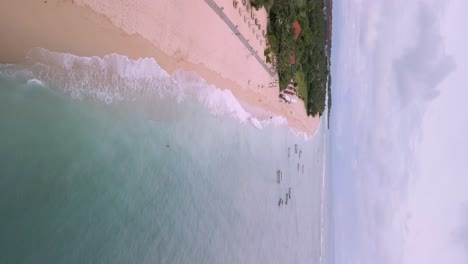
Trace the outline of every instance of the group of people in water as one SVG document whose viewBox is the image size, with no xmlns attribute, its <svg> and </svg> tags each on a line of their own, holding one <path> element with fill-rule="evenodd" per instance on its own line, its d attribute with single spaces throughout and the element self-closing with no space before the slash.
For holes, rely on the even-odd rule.
<svg viewBox="0 0 468 264">
<path fill-rule="evenodd" d="M 292 199 L 291 198 L 291 187 L 289 187 L 288 192 L 286 192 L 285 200 L 284 201 L 281 197 L 279 200 L 278 205 L 280 208 L 283 204 L 287 205 L 288 204 L 288 200 Z"/>
<path fill-rule="evenodd" d="M 285 195 L 284 200 L 282 196 L 279 198 L 278 205 L 280 207 L 283 205 L 287 205 L 289 200 L 291 199 L 291 188 L 290 186 L 288 190 Z M 277 172 L 277 184 L 281 184 L 283 180 L 283 175 L 282 171 L 278 169 Z M 297 144 L 295 144 L 294 149 L 295 154 L 298 154 L 299 158 L 300 160 L 302 155 L 302 150 L 300 150 Z M 301 169 L 301 165 L 298 161 L 297 166 L 297 173 L 298 171 L 298 174 Z M 288 147 L 288 158 L 292 157 L 291 156 L 291 149 L 292 148 Z M 302 174 L 304 174 L 304 166 L 302 163 Z"/>
</svg>

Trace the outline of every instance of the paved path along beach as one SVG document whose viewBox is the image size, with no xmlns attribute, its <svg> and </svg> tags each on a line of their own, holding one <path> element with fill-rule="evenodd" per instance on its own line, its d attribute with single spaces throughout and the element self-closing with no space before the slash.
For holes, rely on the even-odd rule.
<svg viewBox="0 0 468 264">
<path fill-rule="evenodd" d="M 247 40 L 240 32 L 232 22 L 215 2 L 214 0 L 205 0 L 205 1 L 213 10 L 227 25 L 246 47 L 250 52 L 257 60 L 268 73 L 272 78 L 275 74 L 275 72 L 271 70 L 265 62 L 259 57 L 257 53 L 249 43 Z"/>
</svg>

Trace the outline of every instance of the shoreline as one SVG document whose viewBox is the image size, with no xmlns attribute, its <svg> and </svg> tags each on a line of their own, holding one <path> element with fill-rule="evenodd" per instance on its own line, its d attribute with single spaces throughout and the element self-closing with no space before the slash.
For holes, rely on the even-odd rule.
<svg viewBox="0 0 468 264">
<path fill-rule="evenodd" d="M 147 57 L 154 58 L 162 68 L 170 74 L 179 69 L 195 72 L 209 83 L 221 89 L 229 89 L 240 103 L 286 118 L 290 127 L 313 136 L 318 128 L 320 119 L 307 116 L 302 101 L 295 104 L 281 103 L 278 97 L 278 87 L 268 88 L 268 83 L 274 80 L 249 53 L 247 49 L 225 23 L 204 1 L 194 2 L 185 6 L 177 5 L 177 1 L 159 0 L 157 4 L 140 2 L 129 6 L 123 4 L 114 8 L 111 1 L 95 1 L 89 0 L 67 1 L 50 0 L 42 2 L 32 1 L 27 4 L 14 1 L 6 4 L 0 11 L 0 35 L 7 36 L 0 46 L 0 63 L 24 63 L 25 55 L 31 48 L 38 47 L 61 53 L 69 53 L 79 56 L 103 56 L 114 53 L 124 55 L 132 59 L 137 59 Z M 235 20 L 241 20 L 242 16 L 234 17 L 235 11 L 230 0 L 216 0 L 217 4 L 223 7 L 226 14 L 239 27 L 239 31 L 248 38 L 247 25 Z M 258 40 L 251 47 L 262 50 Z M 136 19 L 132 13 L 141 14 L 141 18 Z M 259 57 L 263 56 L 263 52 L 258 52 Z M 263 19 L 259 13 L 259 20 Z"/>
</svg>

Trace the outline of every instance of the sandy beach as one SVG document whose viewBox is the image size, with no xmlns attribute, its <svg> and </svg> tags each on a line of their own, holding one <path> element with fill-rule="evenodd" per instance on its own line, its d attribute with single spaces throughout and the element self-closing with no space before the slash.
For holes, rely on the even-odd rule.
<svg viewBox="0 0 468 264">
<path fill-rule="evenodd" d="M 269 113 L 286 117 L 290 127 L 312 135 L 318 127 L 319 118 L 307 117 L 302 100 L 295 104 L 287 104 L 278 98 L 279 87 L 269 87 L 279 78 L 265 69 L 263 52 L 266 44 L 262 31 L 266 31 L 267 17 L 265 10 L 254 11 L 252 15 L 240 1 L 235 8 L 232 0 L 218 0 L 212 1 L 241 35 L 236 34 L 208 2 L 204 0 L 191 1 L 187 0 L 141 0 L 135 1 L 125 0 L 117 2 L 110 0 L 78 0 L 72 1 L 58 0 L 36 1 L 29 0 L 3 3 L 0 9 L 0 33 L 3 39 L 0 45 L 0 63 L 21 63 L 24 59 L 25 55 L 31 48 L 40 47 L 53 51 L 70 53 L 82 56 L 102 56 L 113 53 L 125 55 L 133 59 L 152 57 L 170 74 L 177 69 L 194 71 L 210 83 L 222 89 L 230 89 L 247 110 L 256 113 L 253 109 L 261 109 Z M 258 118 L 268 118 L 268 114 L 262 113 Z M 255 51 L 256 55 L 249 50 L 248 45 Z M 247 40 L 247 46 L 242 40 Z"/>
</svg>

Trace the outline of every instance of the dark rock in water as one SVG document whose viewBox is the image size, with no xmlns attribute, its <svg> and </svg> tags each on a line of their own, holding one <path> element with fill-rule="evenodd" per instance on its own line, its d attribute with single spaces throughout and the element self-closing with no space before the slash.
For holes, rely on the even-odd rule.
<svg viewBox="0 0 468 264">
<path fill-rule="evenodd" d="M 167 148 L 171 147 L 169 146 L 171 145 L 166 145 Z"/>
</svg>

